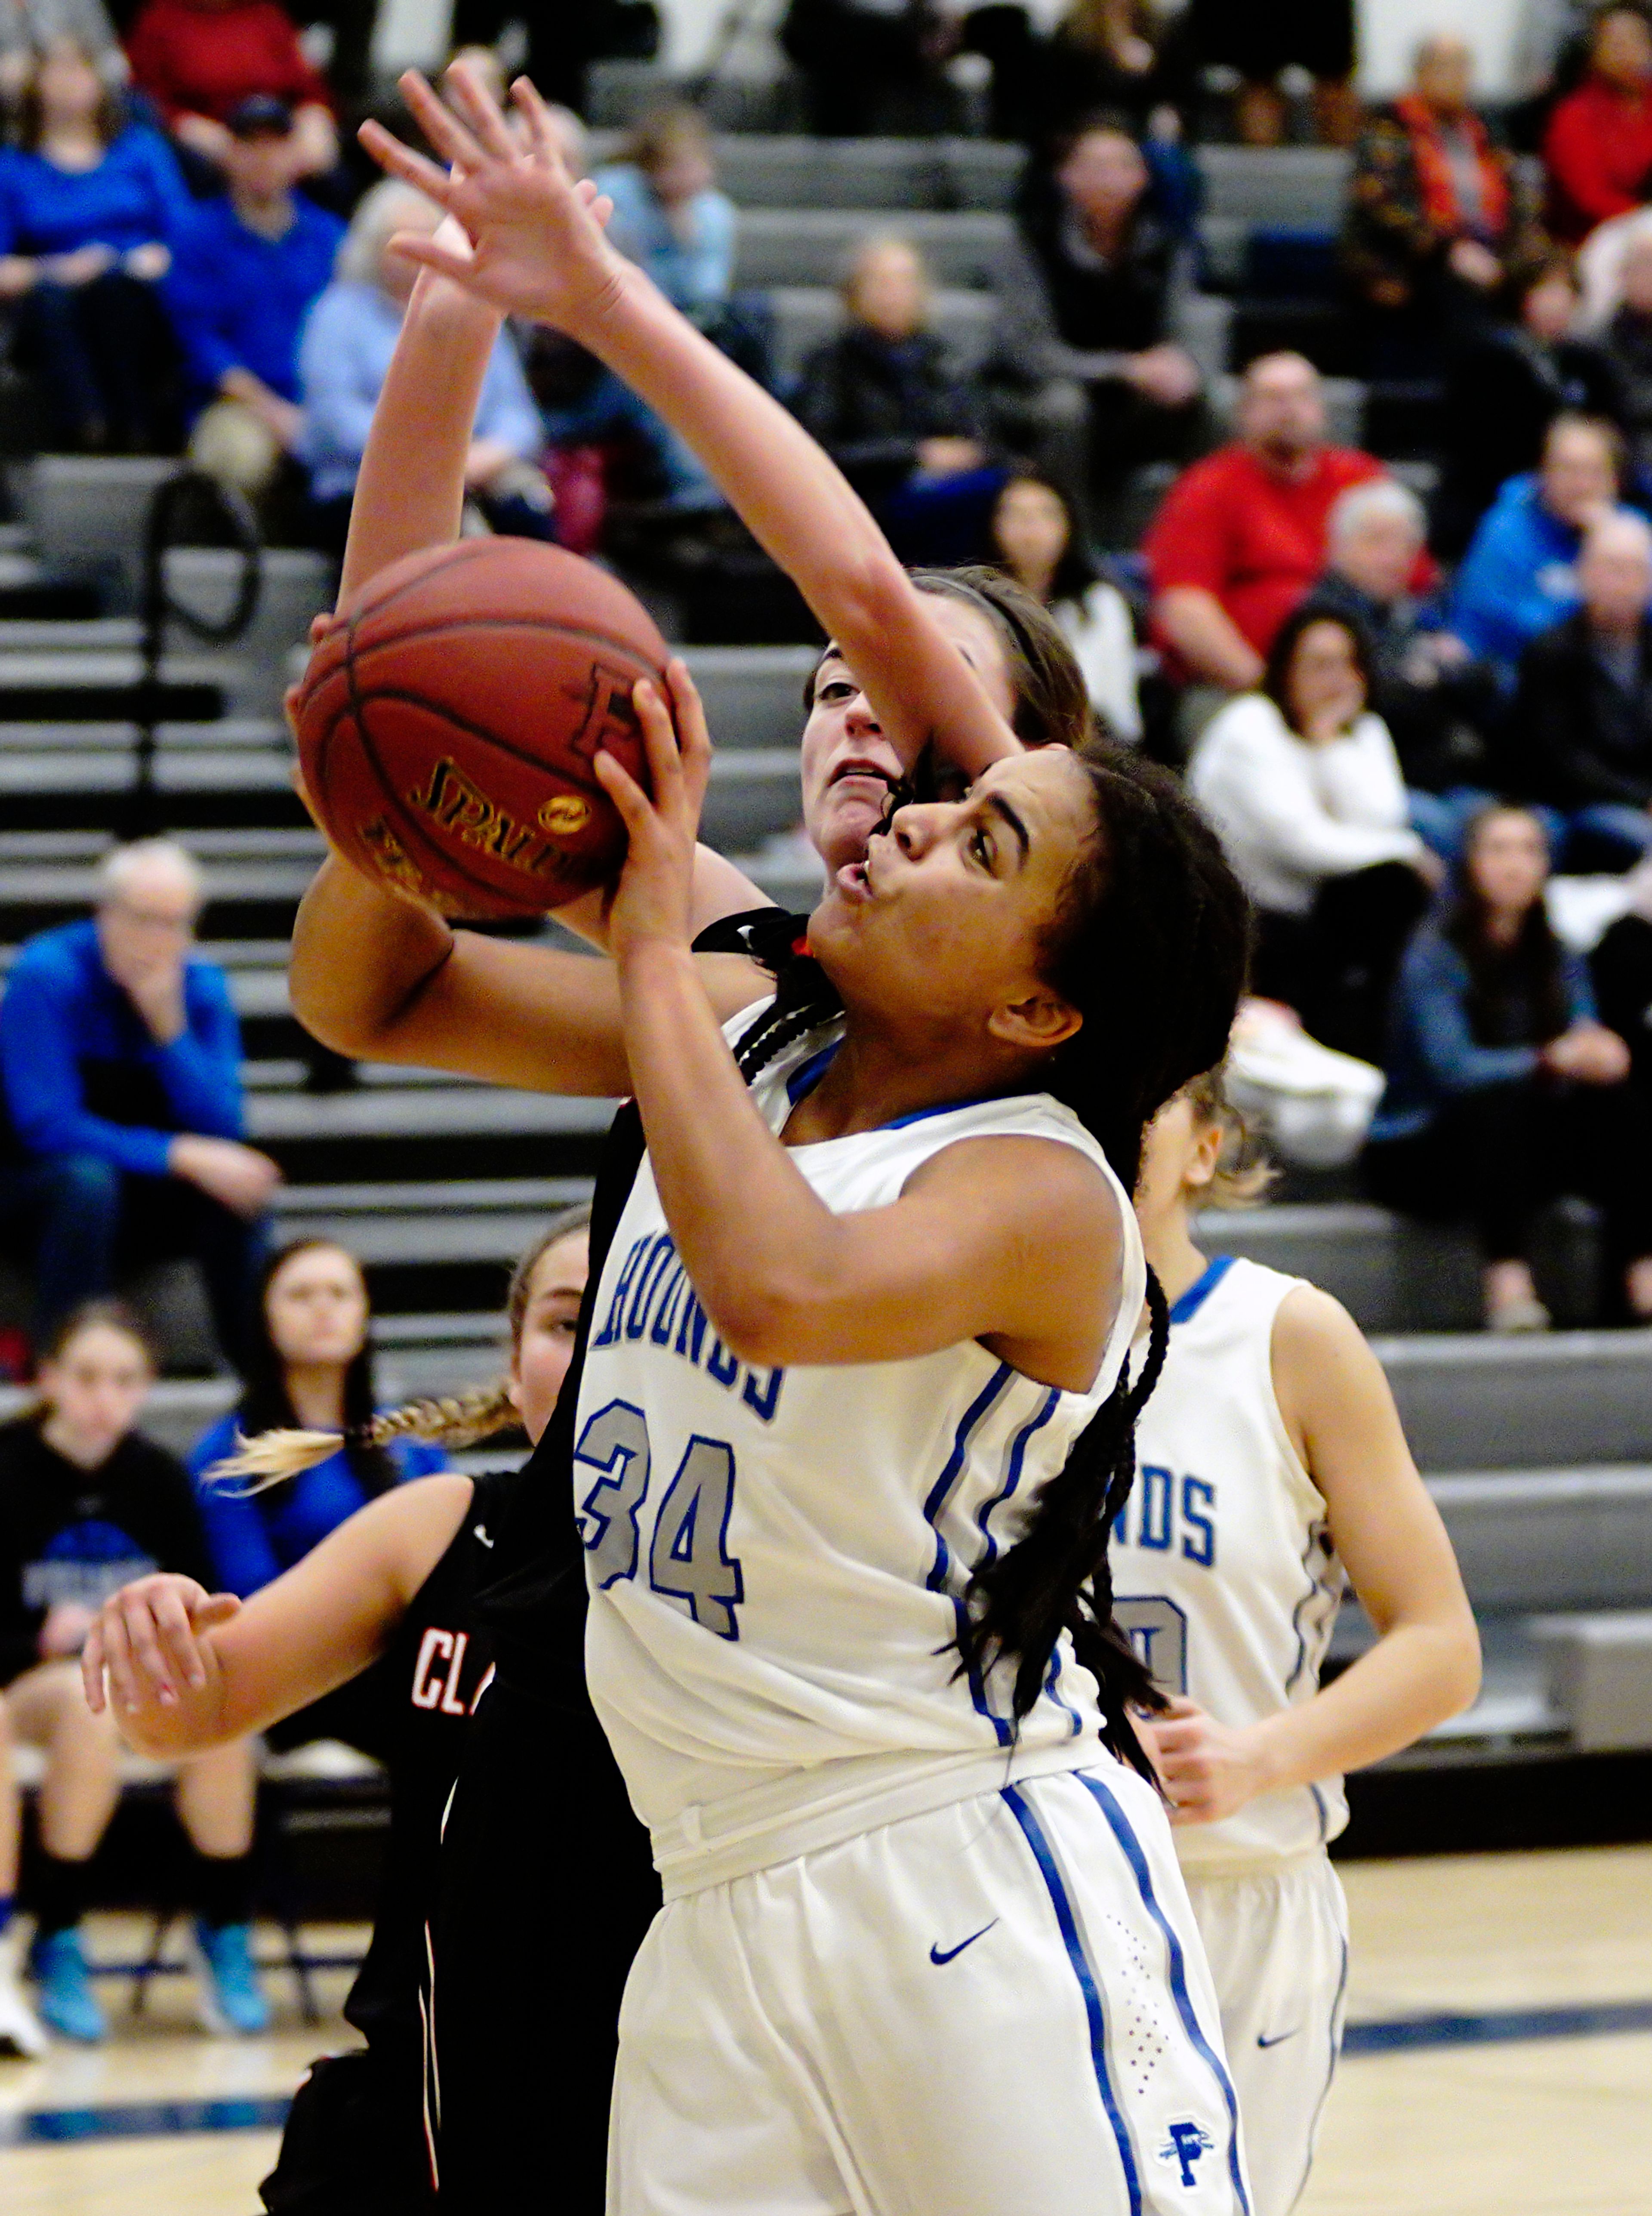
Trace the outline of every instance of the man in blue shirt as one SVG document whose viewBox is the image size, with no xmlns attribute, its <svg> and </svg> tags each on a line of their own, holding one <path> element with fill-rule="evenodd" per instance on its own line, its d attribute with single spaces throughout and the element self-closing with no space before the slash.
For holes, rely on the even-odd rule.
<svg viewBox="0 0 1652 2216">
<path fill-rule="evenodd" d="M 1505 692 L 1512 691 L 1520 655 L 1532 640 L 1573 612 L 1580 601 L 1575 565 L 1585 530 L 1618 502 L 1624 470 L 1624 446 L 1613 426 L 1600 420 L 1566 411 L 1556 416 L 1546 435 L 1539 469 L 1508 480 L 1480 523 L 1456 577 L 1449 612 L 1449 627 L 1478 660 L 1494 670 Z"/>
<path fill-rule="evenodd" d="M 38 933 L 21 948 L 0 1006 L 0 1070 L 12 1142 L 0 1162 L 0 1227 L 34 1232 L 39 1323 L 43 1331 L 78 1303 L 111 1290 L 116 1264 L 192 1254 L 201 1265 L 222 1349 L 239 1364 L 266 1246 L 266 1211 L 279 1173 L 269 1158 L 243 1143 L 239 1030 L 222 970 L 190 953 L 203 892 L 198 866 L 183 848 L 153 840 L 116 850 L 104 863 L 95 917 Z"/>
<path fill-rule="evenodd" d="M 242 102 L 228 117 L 227 195 L 199 202 L 176 244 L 166 297 L 185 354 L 192 409 L 197 411 L 190 458 L 256 499 L 270 489 L 286 459 L 299 452 L 305 420 L 299 402 L 298 347 L 303 320 L 329 281 L 345 225 L 292 189 L 298 161 L 291 108 L 273 95 L 258 95 Z"/>
</svg>

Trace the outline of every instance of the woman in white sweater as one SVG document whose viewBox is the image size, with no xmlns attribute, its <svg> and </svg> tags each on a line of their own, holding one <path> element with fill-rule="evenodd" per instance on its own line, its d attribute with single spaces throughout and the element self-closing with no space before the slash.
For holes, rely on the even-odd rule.
<svg viewBox="0 0 1652 2216">
<path fill-rule="evenodd" d="M 1369 1061 L 1380 1061 L 1387 996 L 1401 949 L 1440 869 L 1409 823 L 1407 795 L 1387 726 L 1366 708 L 1370 677 L 1366 642 L 1348 619 L 1305 604 L 1286 620 L 1272 648 L 1261 690 L 1232 700 L 1205 729 L 1188 770 L 1190 788 L 1218 831 L 1258 911 L 1254 980 L 1257 992 L 1295 1006 L 1313 1037 Z"/>
</svg>

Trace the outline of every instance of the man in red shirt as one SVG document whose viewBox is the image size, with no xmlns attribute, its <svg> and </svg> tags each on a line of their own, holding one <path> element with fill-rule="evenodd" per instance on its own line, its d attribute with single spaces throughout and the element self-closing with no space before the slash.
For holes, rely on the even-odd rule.
<svg viewBox="0 0 1652 2216">
<path fill-rule="evenodd" d="M 1603 221 L 1630 211 L 1643 202 L 1652 167 L 1652 32 L 1643 14 L 1633 6 L 1612 7 L 1600 17 L 1594 31 L 1588 74 L 1551 114 L 1543 151 L 1550 181 L 1549 227 L 1558 242 L 1576 245 Z"/>
<path fill-rule="evenodd" d="M 1324 566 L 1328 515 L 1348 486 L 1385 474 L 1381 463 L 1362 452 L 1327 446 L 1324 401 L 1317 371 L 1299 354 L 1281 352 L 1256 359 L 1244 377 L 1237 416 L 1237 440 L 1188 469 L 1168 493 L 1143 545 L 1152 584 L 1154 625 L 1189 682 L 1236 690 L 1251 689 L 1262 680 L 1268 649 L 1284 619 L 1315 582 Z"/>
<path fill-rule="evenodd" d="M 176 139 L 207 161 L 221 167 L 230 135 L 226 119 L 257 95 L 279 98 L 293 111 L 292 149 L 295 175 L 308 175 L 330 169 L 339 157 L 329 88 L 303 53 L 293 22 L 276 0 L 147 0 L 126 37 L 134 83 L 153 100 Z"/>
</svg>

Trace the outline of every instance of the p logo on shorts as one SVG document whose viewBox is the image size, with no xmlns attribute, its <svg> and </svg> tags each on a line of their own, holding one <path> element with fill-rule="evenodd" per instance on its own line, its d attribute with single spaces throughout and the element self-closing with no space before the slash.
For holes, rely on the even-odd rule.
<svg viewBox="0 0 1652 2216">
<path fill-rule="evenodd" d="M 1180 2183 L 1185 2188 L 1192 2188 L 1196 2182 L 1196 2166 L 1202 2155 L 1212 2149 L 1215 2143 L 1209 2134 L 1193 2120 L 1183 2120 L 1170 2124 L 1168 2141 L 1157 2151 L 1161 2162 L 1180 2164 Z"/>
</svg>

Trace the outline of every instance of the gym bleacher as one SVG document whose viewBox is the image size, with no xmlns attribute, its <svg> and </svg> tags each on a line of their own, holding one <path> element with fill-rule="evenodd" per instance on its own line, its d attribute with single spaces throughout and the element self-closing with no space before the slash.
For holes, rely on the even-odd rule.
<svg viewBox="0 0 1652 2216">
<path fill-rule="evenodd" d="M 1418 1458 L 1451 1530 L 1486 1638 L 1486 1685 L 1477 1705 L 1415 1751 L 1355 1782 L 1354 1851 L 1393 1851 L 1403 1802 L 1404 1849 L 1492 1843 L 1501 1807 L 1542 1765 L 1555 1837 L 1630 1836 L 1643 1819 L 1652 1751 L 1652 1333 L 1562 1329 L 1539 1339 L 1492 1339 L 1477 1329 L 1475 1263 L 1466 1238 L 1410 1228 L 1346 1193 L 1301 1197 L 1205 1224 L 1207 1245 L 1301 1272 L 1340 1296 L 1375 1340 Z M 280 1162 L 279 1231 L 335 1235 L 369 1270 L 384 1394 L 454 1389 L 494 1373 L 505 1271 L 550 1211 L 586 1193 L 610 1104 L 501 1092 L 433 1074 L 367 1066 L 348 1089 L 321 1091 L 286 996 L 284 962 L 293 912 L 322 849 L 292 789 L 279 696 L 329 586 L 319 557 L 270 551 L 252 629 L 232 645 L 209 647 L 175 625 L 162 658 L 153 780 L 159 819 L 200 856 L 208 880 L 204 950 L 227 968 L 245 1034 L 249 1137 Z M 149 500 L 169 463 L 52 458 L 12 465 L 12 523 L 0 537 L 0 965 L 27 934 L 86 910 L 97 859 L 125 821 L 139 726 L 141 543 Z M 979 139 L 821 142 L 751 132 L 719 139 L 721 182 L 741 207 L 739 282 L 771 290 L 784 368 L 835 324 L 835 285 L 852 243 L 885 215 L 921 245 L 938 279 L 940 325 L 967 354 L 986 345 L 992 260 L 1007 231 L 1022 151 Z M 1268 344 L 1297 344 L 1333 375 L 1342 368 L 1330 271 L 1347 157 L 1335 151 L 1217 147 L 1201 151 L 1211 342 L 1223 367 Z M 799 815 L 796 744 L 809 646 L 696 647 L 689 655 L 719 748 L 706 834 L 779 901 L 807 908 L 819 877 L 787 837 Z M 200 1295 L 175 1271 L 144 1289 L 172 1353 L 147 1423 L 179 1449 L 233 1400 L 232 1381 L 209 1374 Z M 598 70 L 596 157 L 660 85 L 643 66 Z M 190 547 L 169 557 L 169 589 L 210 609 L 234 593 L 236 555 Z M 1333 436 L 1378 442 L 1394 399 L 1334 377 Z M 1561 1321 L 1575 1314 L 1580 1224 L 1556 1224 L 1550 1302 Z M 1350 1606 L 1334 1651 L 1346 1657 L 1370 1631 Z M 1414 479 L 1428 470 L 1408 434 L 1392 456 Z M 0 1308 L 15 1317 L 26 1289 L 9 1269 Z"/>
</svg>

